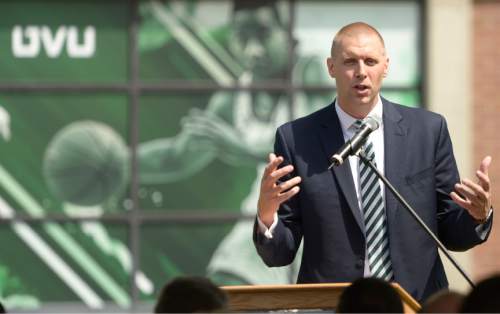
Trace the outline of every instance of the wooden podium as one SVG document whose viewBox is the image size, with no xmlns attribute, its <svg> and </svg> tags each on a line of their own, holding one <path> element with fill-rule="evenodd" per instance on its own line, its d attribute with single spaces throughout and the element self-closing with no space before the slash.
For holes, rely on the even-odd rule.
<svg viewBox="0 0 500 314">
<path fill-rule="evenodd" d="M 232 311 L 259 311 L 294 309 L 335 309 L 337 305 L 342 291 L 351 283 L 336 283 L 334 284 L 303 284 L 281 285 L 266 285 L 228 286 L 220 287 L 229 295 L 229 309 Z M 397 283 L 392 284 L 400 296 L 403 303 L 405 313 L 417 313 L 421 306 Z"/>
</svg>

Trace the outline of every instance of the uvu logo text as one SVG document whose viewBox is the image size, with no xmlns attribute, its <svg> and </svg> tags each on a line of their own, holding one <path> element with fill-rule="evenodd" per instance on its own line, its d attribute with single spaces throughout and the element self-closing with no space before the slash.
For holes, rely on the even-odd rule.
<svg viewBox="0 0 500 314">
<path fill-rule="evenodd" d="M 59 58 L 65 46 L 67 55 L 71 58 L 89 58 L 93 56 L 95 52 L 96 34 L 95 26 L 86 26 L 83 31 L 83 40 L 79 40 L 79 29 L 75 26 L 60 26 L 54 32 L 47 26 L 40 26 L 28 25 L 26 26 L 14 26 L 11 35 L 12 52 L 15 57 L 20 58 L 33 58 L 39 56 L 43 49 L 49 58 Z"/>
</svg>

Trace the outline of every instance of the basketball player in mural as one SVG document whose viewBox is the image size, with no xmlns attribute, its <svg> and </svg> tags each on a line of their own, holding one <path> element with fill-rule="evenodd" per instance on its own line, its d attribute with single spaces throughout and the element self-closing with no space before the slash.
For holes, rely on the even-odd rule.
<svg viewBox="0 0 500 314">
<path fill-rule="evenodd" d="M 213 95 L 205 110 L 193 109 L 182 121 L 182 130 L 177 136 L 141 144 L 139 149 L 140 175 L 143 182 L 151 181 L 168 182 L 181 179 L 199 171 L 216 159 L 222 160 L 229 166 L 252 165 L 256 166 L 256 178 L 247 197 L 243 199 L 240 206 L 241 212 L 251 217 L 255 217 L 261 175 L 267 162 L 268 152 L 272 150 L 272 145 L 276 128 L 292 117 L 288 101 L 285 95 L 271 94 L 265 91 L 241 91 L 239 92 L 219 92 Z M 228 47 L 231 54 L 240 61 L 245 70 L 238 78 L 239 83 L 244 86 L 256 82 L 285 78 L 288 70 L 288 35 L 285 22 L 280 14 L 276 1 L 241 1 L 234 4 L 231 28 L 232 30 Z M 261 262 L 253 247 L 251 235 L 254 219 L 244 219 L 236 224 L 214 253 L 208 266 L 208 273 L 217 283 L 263 284 L 295 282 L 297 266 L 270 269 Z M 305 77 L 322 77 L 322 67 L 312 60 L 300 59 L 294 67 L 294 77 L 299 79 Z M 296 114 L 304 114 L 328 102 L 322 97 L 306 97 L 302 93 L 297 98 Z M 181 161 L 184 167 L 177 168 Z M 170 165 L 177 167 L 169 169 Z"/>
<path fill-rule="evenodd" d="M 259 188 L 259 181 L 267 160 L 267 153 L 271 151 L 276 127 L 295 117 L 291 112 L 287 96 L 263 91 L 220 91 L 212 95 L 204 109 L 192 109 L 181 121 L 181 131 L 175 136 L 157 139 L 141 143 L 138 148 L 139 178 L 141 184 L 170 184 L 184 180 L 201 171 L 217 159 L 228 166 L 227 171 L 231 171 L 231 167 L 250 165 L 256 167 L 255 180 L 247 197 L 240 202 L 240 213 L 255 217 Z M 235 78 L 241 86 L 247 86 L 255 82 L 285 78 L 288 70 L 288 35 L 285 22 L 275 1 L 238 1 L 233 8 L 227 49 L 234 58 L 239 61 L 244 70 Z M 295 281 L 297 263 L 289 267 L 270 269 L 264 265 L 253 247 L 252 238 L 253 219 L 243 219 L 236 223 L 214 252 L 207 269 L 207 274 L 219 284 L 247 284 L 290 283 Z M 293 67 L 294 77 L 300 80 L 322 77 L 322 66 L 313 60 L 299 59 Z M 323 97 L 301 94 L 297 94 L 294 115 L 302 115 L 314 110 L 328 102 Z M 150 7 L 145 3 L 142 11 L 165 9 L 157 6 Z M 150 14 L 145 17 L 154 18 L 155 14 Z"/>
</svg>

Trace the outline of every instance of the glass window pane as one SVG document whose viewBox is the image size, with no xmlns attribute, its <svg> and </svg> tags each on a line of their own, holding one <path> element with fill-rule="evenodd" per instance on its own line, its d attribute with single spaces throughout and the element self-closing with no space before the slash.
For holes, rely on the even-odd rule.
<svg viewBox="0 0 500 314">
<path fill-rule="evenodd" d="M 400 91 L 396 90 L 392 90 L 382 91 L 382 94 L 384 97 L 392 102 L 398 103 L 406 106 L 413 107 L 421 107 L 421 96 L 419 91 L 415 89 L 416 90 L 404 90 Z"/>
<path fill-rule="evenodd" d="M 169 80 L 204 81 L 226 86 L 238 83 L 243 84 L 266 80 L 281 80 L 287 77 L 288 65 L 288 51 L 289 47 L 287 31 L 289 20 L 288 14 L 289 10 L 287 1 L 280 1 L 273 3 L 266 1 L 239 1 L 234 6 L 232 1 L 202 1 L 193 3 L 188 1 L 170 1 L 166 3 L 155 1 L 141 1 L 140 6 L 141 25 L 139 29 L 140 77 L 145 81 Z"/>
<path fill-rule="evenodd" d="M 26 311 L 47 308 L 53 303 L 59 308 L 70 305 L 94 310 L 110 308 L 129 308 L 131 301 L 129 291 L 129 280 L 131 255 L 127 245 L 127 229 L 125 225 L 106 225 L 96 220 L 79 223 L 36 223 L 14 222 L 0 226 L 0 241 L 4 247 L 10 247 L 9 253 L 0 257 L 0 274 L 2 285 L 2 302 L 9 311 L 20 310 Z M 0 214 L 4 219 L 11 210 L 8 205 L 1 207 Z M 76 308 L 67 308 L 66 312 L 72 312 Z"/>
<path fill-rule="evenodd" d="M 281 93 L 237 91 L 239 92 L 196 93 L 185 94 L 175 93 L 143 96 L 141 100 L 140 113 L 140 142 L 138 146 L 140 188 L 140 208 L 151 209 L 159 208 L 179 210 L 213 209 L 233 211 L 238 210 L 249 213 L 255 213 L 255 205 L 253 201 L 258 191 L 258 181 L 273 145 L 276 127 L 289 120 L 290 114 L 288 98 Z"/>
<path fill-rule="evenodd" d="M 336 97 L 336 93 L 334 88 L 332 86 L 331 90 L 323 91 L 311 91 L 305 90 L 299 91 L 294 94 L 294 118 L 297 118 L 305 116 L 322 108 L 331 105 Z"/>
<path fill-rule="evenodd" d="M 11 206 L 21 213 L 38 216 L 47 213 L 63 213 L 73 216 L 121 211 L 124 207 L 124 199 L 128 185 L 129 163 L 127 142 L 127 98 L 122 95 L 84 94 L 48 94 L 24 93 L 26 94 L 0 94 L 0 128 L 1 132 L 0 140 L 0 195 L 10 202 Z"/>
<path fill-rule="evenodd" d="M 83 83 L 98 83 L 123 82 L 127 81 L 128 25 L 129 9 L 125 1 L 107 1 L 103 2 L 91 1 L 33 1 L 0 1 L 0 10 L 2 17 L 0 24 L 0 53 L 2 60 L 0 80 L 6 82 L 33 83 L 68 82 Z"/>
<path fill-rule="evenodd" d="M 329 78 L 325 63 L 326 58 L 330 56 L 330 50 L 333 37 L 342 26 L 357 21 L 363 21 L 370 24 L 379 30 L 385 41 L 387 52 L 390 59 L 389 68 L 389 74 L 385 81 L 385 86 L 403 86 L 419 84 L 420 76 L 418 61 L 420 52 L 419 39 L 419 4 L 415 1 L 378 1 L 374 2 L 360 1 L 299 1 L 297 5 L 295 29 L 293 35 L 297 41 L 297 52 L 298 60 L 293 73 L 293 78 L 296 83 L 309 85 L 329 83 L 334 84 L 333 80 Z"/>
<path fill-rule="evenodd" d="M 173 278 L 184 275 L 192 275 L 207 276 L 219 285 L 260 284 L 282 284 L 295 282 L 300 256 L 291 267 L 273 268 L 266 267 L 258 255 L 252 241 L 252 231 L 254 219 L 242 219 L 234 223 L 164 224 L 159 223 L 143 225 L 141 236 L 141 268 L 147 277 L 154 281 L 155 295 L 157 295 L 164 284 Z M 154 299 L 154 295 L 147 296 L 143 294 L 144 299 Z"/>
</svg>

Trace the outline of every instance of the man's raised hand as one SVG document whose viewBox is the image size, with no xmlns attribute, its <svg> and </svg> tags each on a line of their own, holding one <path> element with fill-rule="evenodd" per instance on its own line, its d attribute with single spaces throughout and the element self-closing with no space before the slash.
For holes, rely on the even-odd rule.
<svg viewBox="0 0 500 314">
<path fill-rule="evenodd" d="M 260 193 L 258 203 L 258 215 L 261 221 L 268 227 L 270 227 L 274 220 L 274 214 L 278 211 L 280 204 L 286 201 L 299 192 L 300 188 L 298 185 L 301 181 L 301 177 L 297 176 L 285 181 L 280 181 L 281 178 L 291 173 L 294 169 L 292 165 L 288 165 L 281 168 L 277 167 L 284 161 L 283 157 L 271 153 L 269 156 L 269 162 L 266 167 L 261 180 Z"/>
<path fill-rule="evenodd" d="M 450 193 L 451 198 L 459 205 L 467 210 L 472 217 L 477 221 L 481 223 L 485 222 L 487 218 L 492 204 L 490 188 L 490 180 L 488 170 L 492 160 L 491 156 L 486 156 L 482 161 L 479 168 L 476 173 L 478 180 L 477 184 L 468 179 L 465 179 L 455 185 L 455 191 Z"/>
</svg>

